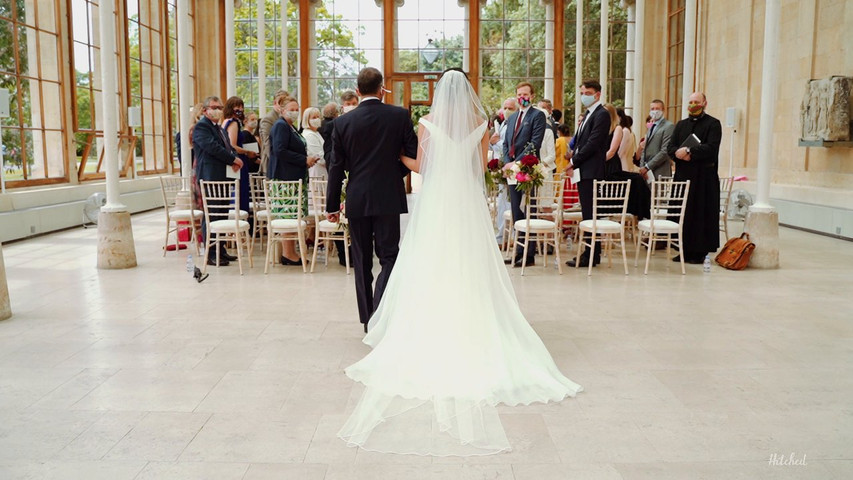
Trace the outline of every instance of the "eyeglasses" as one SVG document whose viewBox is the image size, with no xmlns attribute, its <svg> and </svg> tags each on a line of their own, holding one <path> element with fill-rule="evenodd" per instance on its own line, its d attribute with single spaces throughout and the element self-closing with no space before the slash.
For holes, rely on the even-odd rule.
<svg viewBox="0 0 853 480">
<path fill-rule="evenodd" d="M 212 110 L 221 110 L 225 107 L 221 106 L 208 106 L 207 109 Z"/>
</svg>

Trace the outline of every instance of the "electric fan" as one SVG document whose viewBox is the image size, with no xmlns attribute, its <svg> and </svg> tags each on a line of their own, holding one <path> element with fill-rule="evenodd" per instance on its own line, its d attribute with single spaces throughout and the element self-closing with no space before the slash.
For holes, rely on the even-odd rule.
<svg viewBox="0 0 853 480">
<path fill-rule="evenodd" d="M 86 228 L 88 224 L 93 224 L 97 225 L 100 208 L 106 204 L 106 197 L 104 193 L 98 192 L 89 196 L 86 200 L 83 207 L 83 227 Z"/>
<path fill-rule="evenodd" d="M 730 199 L 728 215 L 730 219 L 739 219 L 744 220 L 748 213 L 748 209 L 754 202 L 752 195 L 744 189 L 738 189 L 732 191 Z"/>
</svg>

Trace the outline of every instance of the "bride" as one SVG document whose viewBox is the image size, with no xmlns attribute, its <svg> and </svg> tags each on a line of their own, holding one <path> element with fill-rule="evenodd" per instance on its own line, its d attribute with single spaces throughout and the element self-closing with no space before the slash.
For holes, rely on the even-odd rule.
<svg viewBox="0 0 853 480">
<path fill-rule="evenodd" d="M 418 159 L 403 159 L 409 167 L 423 175 L 423 186 L 401 244 L 400 253 L 380 304 L 371 318 L 364 342 L 374 349 L 362 359 L 346 369 L 346 375 L 366 386 L 360 401 L 338 435 L 350 445 L 378 452 L 446 456 L 487 455 L 511 450 L 495 406 L 500 403 L 511 406 L 539 402 L 559 401 L 583 389 L 561 374 L 544 345 L 522 314 L 496 242 L 484 194 L 484 165 L 488 141 L 486 115 L 464 72 L 450 69 L 438 81 L 430 114 L 420 121 Z"/>
</svg>

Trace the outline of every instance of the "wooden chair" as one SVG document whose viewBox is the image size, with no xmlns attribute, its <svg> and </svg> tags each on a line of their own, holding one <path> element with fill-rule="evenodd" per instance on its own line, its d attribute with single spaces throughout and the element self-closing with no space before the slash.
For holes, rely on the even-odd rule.
<svg viewBox="0 0 853 480">
<path fill-rule="evenodd" d="M 206 241 L 207 255 L 212 255 L 211 248 L 216 248 L 216 261 L 220 261 L 221 244 L 233 241 L 236 245 L 240 274 L 243 274 L 242 264 L 243 246 L 248 249 L 250 267 L 253 267 L 252 252 L 252 246 L 249 238 L 249 222 L 233 214 L 235 200 L 239 198 L 239 180 L 227 181 L 207 181 L 201 180 L 200 186 L 206 225 Z M 207 262 L 204 262 L 203 273 L 206 272 Z"/>
<path fill-rule="evenodd" d="M 592 253 L 597 238 L 601 239 L 607 250 L 608 264 L 612 268 L 612 257 L 609 253 L 612 245 L 618 235 L 626 276 L 628 271 L 625 247 L 625 222 L 630 186 L 630 180 L 620 181 L 606 181 L 596 180 L 594 183 L 592 219 L 581 221 L 578 225 L 579 233 L 576 268 L 580 261 L 583 246 L 587 246 Z M 588 275 L 591 275 L 593 264 L 593 258 L 590 254 L 588 270 Z M 590 233 L 590 240 L 588 243 L 584 238 L 583 232 Z"/>
<path fill-rule="evenodd" d="M 720 224 L 719 229 L 724 235 L 723 243 L 728 240 L 729 236 L 728 231 L 728 212 L 733 184 L 733 177 L 722 177 L 720 180 Z"/>
<path fill-rule="evenodd" d="M 637 225 L 639 232 L 635 257 L 635 268 L 637 264 L 641 245 L 647 246 L 647 253 L 644 274 L 647 274 L 651 254 L 655 247 L 656 242 L 662 241 L 667 243 L 667 260 L 670 255 L 670 247 L 674 246 L 678 248 L 680 258 L 682 274 L 685 275 L 683 243 L 682 238 L 683 222 L 690 180 L 682 182 L 668 181 L 657 181 L 652 183 L 652 198 L 650 218 L 642 220 Z"/>
<path fill-rule="evenodd" d="M 179 250 L 182 244 L 178 231 L 184 228 L 189 229 L 190 235 L 190 242 L 194 246 L 197 258 L 199 254 L 198 244 L 196 236 L 196 228 L 203 218 L 204 212 L 192 208 L 192 179 L 179 176 L 159 176 L 166 218 L 166 232 L 162 255 L 165 256 L 169 246 L 169 235 L 175 231 L 175 250 Z M 187 193 L 184 198 L 179 197 L 181 192 Z"/>
<path fill-rule="evenodd" d="M 313 273 L 316 262 L 317 251 L 321 241 L 325 243 L 325 265 L 328 266 L 328 259 L 336 239 L 344 242 L 344 251 L 347 274 L 350 274 L 350 263 L 349 252 L 350 238 L 348 229 L 343 221 L 337 223 L 333 223 L 324 218 L 326 209 L 327 180 L 316 179 L 311 185 L 314 210 L 314 218 L 316 227 L 315 240 L 315 244 L 312 255 L 311 264 L 311 272 Z"/>
<path fill-rule="evenodd" d="M 267 223 L 269 220 L 269 213 L 265 205 L 264 183 L 265 177 L 260 174 L 250 174 L 250 197 L 251 201 L 250 205 L 254 219 L 251 241 L 254 247 L 255 239 L 258 238 L 262 247 L 262 252 L 265 245 L 265 232 Z"/>
<path fill-rule="evenodd" d="M 305 239 L 305 234 L 307 223 L 303 215 L 303 186 L 302 181 L 292 181 L 264 180 L 265 203 L 269 213 L 269 221 L 267 225 L 267 248 L 264 272 L 268 273 L 269 264 L 275 264 L 275 255 L 276 250 L 273 246 L 273 240 L 295 240 L 299 242 L 300 257 L 304 273 L 308 271 L 306 262 L 307 250 Z"/>
<path fill-rule="evenodd" d="M 548 245 L 553 246 L 559 273 L 562 274 L 562 264 L 560 254 L 560 245 L 562 238 L 563 188 L 563 182 L 559 180 L 544 180 L 542 185 L 526 195 L 527 203 L 525 207 L 526 218 L 514 222 L 513 251 L 517 246 L 522 248 L 522 262 L 521 273 L 523 277 L 527 258 L 527 253 L 532 242 L 539 242 L 543 256 L 543 264 L 547 269 L 548 263 Z M 519 238 L 521 233 L 525 234 L 523 239 Z"/>
</svg>

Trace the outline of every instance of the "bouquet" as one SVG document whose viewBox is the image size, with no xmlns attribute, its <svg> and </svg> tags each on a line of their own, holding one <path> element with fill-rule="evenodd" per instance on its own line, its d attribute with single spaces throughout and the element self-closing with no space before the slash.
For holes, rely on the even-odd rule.
<svg viewBox="0 0 853 480">
<path fill-rule="evenodd" d="M 495 187 L 500 184 L 506 182 L 499 159 L 491 159 L 487 164 L 487 170 L 485 173 L 485 184 L 490 187 Z"/>
<path fill-rule="evenodd" d="M 516 182 L 516 189 L 524 193 L 529 193 L 533 188 L 541 186 L 545 177 L 545 169 L 538 158 L 538 154 L 532 142 L 528 142 L 519 160 L 507 165 L 514 165 L 508 169 L 505 166 L 505 171 L 509 171 L 509 175 L 513 175 Z"/>
</svg>

